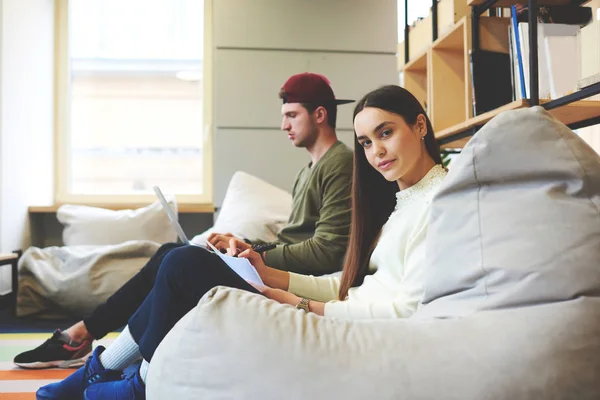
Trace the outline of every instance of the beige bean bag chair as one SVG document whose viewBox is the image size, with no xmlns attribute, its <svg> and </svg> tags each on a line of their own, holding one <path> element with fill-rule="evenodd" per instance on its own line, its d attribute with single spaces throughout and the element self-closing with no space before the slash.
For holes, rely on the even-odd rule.
<svg viewBox="0 0 600 400">
<path fill-rule="evenodd" d="M 540 107 L 503 113 L 485 126 L 464 149 L 453 165 L 433 204 L 427 248 L 427 282 L 422 306 L 413 317 L 405 320 L 339 321 L 309 314 L 258 296 L 229 288 L 215 288 L 175 326 L 156 351 L 148 374 L 147 393 L 149 400 L 168 399 L 508 399 L 600 399 L 600 157 L 565 126 Z"/>
</svg>

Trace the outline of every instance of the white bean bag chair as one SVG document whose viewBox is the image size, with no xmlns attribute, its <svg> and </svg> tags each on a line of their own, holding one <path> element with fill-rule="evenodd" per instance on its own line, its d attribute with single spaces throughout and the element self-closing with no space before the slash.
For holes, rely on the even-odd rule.
<svg viewBox="0 0 600 400">
<path fill-rule="evenodd" d="M 565 126 L 540 107 L 503 113 L 485 126 L 457 158 L 433 203 L 427 247 L 425 294 L 422 305 L 413 317 L 405 320 L 341 321 L 309 314 L 250 293 L 222 287 L 213 289 L 174 327 L 156 351 L 148 374 L 147 393 L 149 399 L 403 399 L 564 399 L 583 400 L 600 399 L 600 157 Z"/>
</svg>

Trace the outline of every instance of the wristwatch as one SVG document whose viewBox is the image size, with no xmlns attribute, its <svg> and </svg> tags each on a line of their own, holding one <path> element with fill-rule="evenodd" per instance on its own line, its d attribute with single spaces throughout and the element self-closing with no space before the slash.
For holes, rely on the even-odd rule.
<svg viewBox="0 0 600 400">
<path fill-rule="evenodd" d="M 301 299 L 299 302 L 295 307 L 308 313 L 309 311 L 309 304 L 310 300 L 305 298 L 301 298 Z"/>
</svg>

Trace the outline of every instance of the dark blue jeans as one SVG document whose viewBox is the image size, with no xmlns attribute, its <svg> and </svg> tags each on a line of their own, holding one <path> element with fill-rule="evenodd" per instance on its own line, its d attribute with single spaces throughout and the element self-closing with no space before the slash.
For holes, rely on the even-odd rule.
<svg viewBox="0 0 600 400">
<path fill-rule="evenodd" d="M 139 346 L 141 353 L 145 360 L 150 361 L 156 349 L 162 340 L 175 324 L 188 312 L 195 307 L 204 294 L 216 286 L 226 286 L 259 293 L 255 288 L 230 269 L 219 257 L 203 248 L 195 246 L 184 246 L 170 250 L 164 258 L 159 268 L 153 288 L 128 323 L 130 333 Z"/>
<path fill-rule="evenodd" d="M 87 329 L 95 339 L 100 339 L 108 333 L 116 330 L 126 325 L 133 314 L 141 305 L 153 288 L 159 268 L 165 256 L 172 250 L 183 245 L 174 243 L 168 243 L 161 246 L 141 270 L 105 301 L 94 310 L 92 314 L 83 320 Z"/>
</svg>

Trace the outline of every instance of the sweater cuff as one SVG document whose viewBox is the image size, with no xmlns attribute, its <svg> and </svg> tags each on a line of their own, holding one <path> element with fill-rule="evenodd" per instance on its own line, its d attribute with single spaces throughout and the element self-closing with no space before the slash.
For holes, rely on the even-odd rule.
<svg viewBox="0 0 600 400">
<path fill-rule="evenodd" d="M 275 249 L 269 250 L 265 253 L 266 255 L 266 264 L 270 267 L 281 270 L 285 271 L 289 270 L 285 266 L 285 260 L 283 254 L 284 249 L 284 245 L 277 245 Z"/>
</svg>

